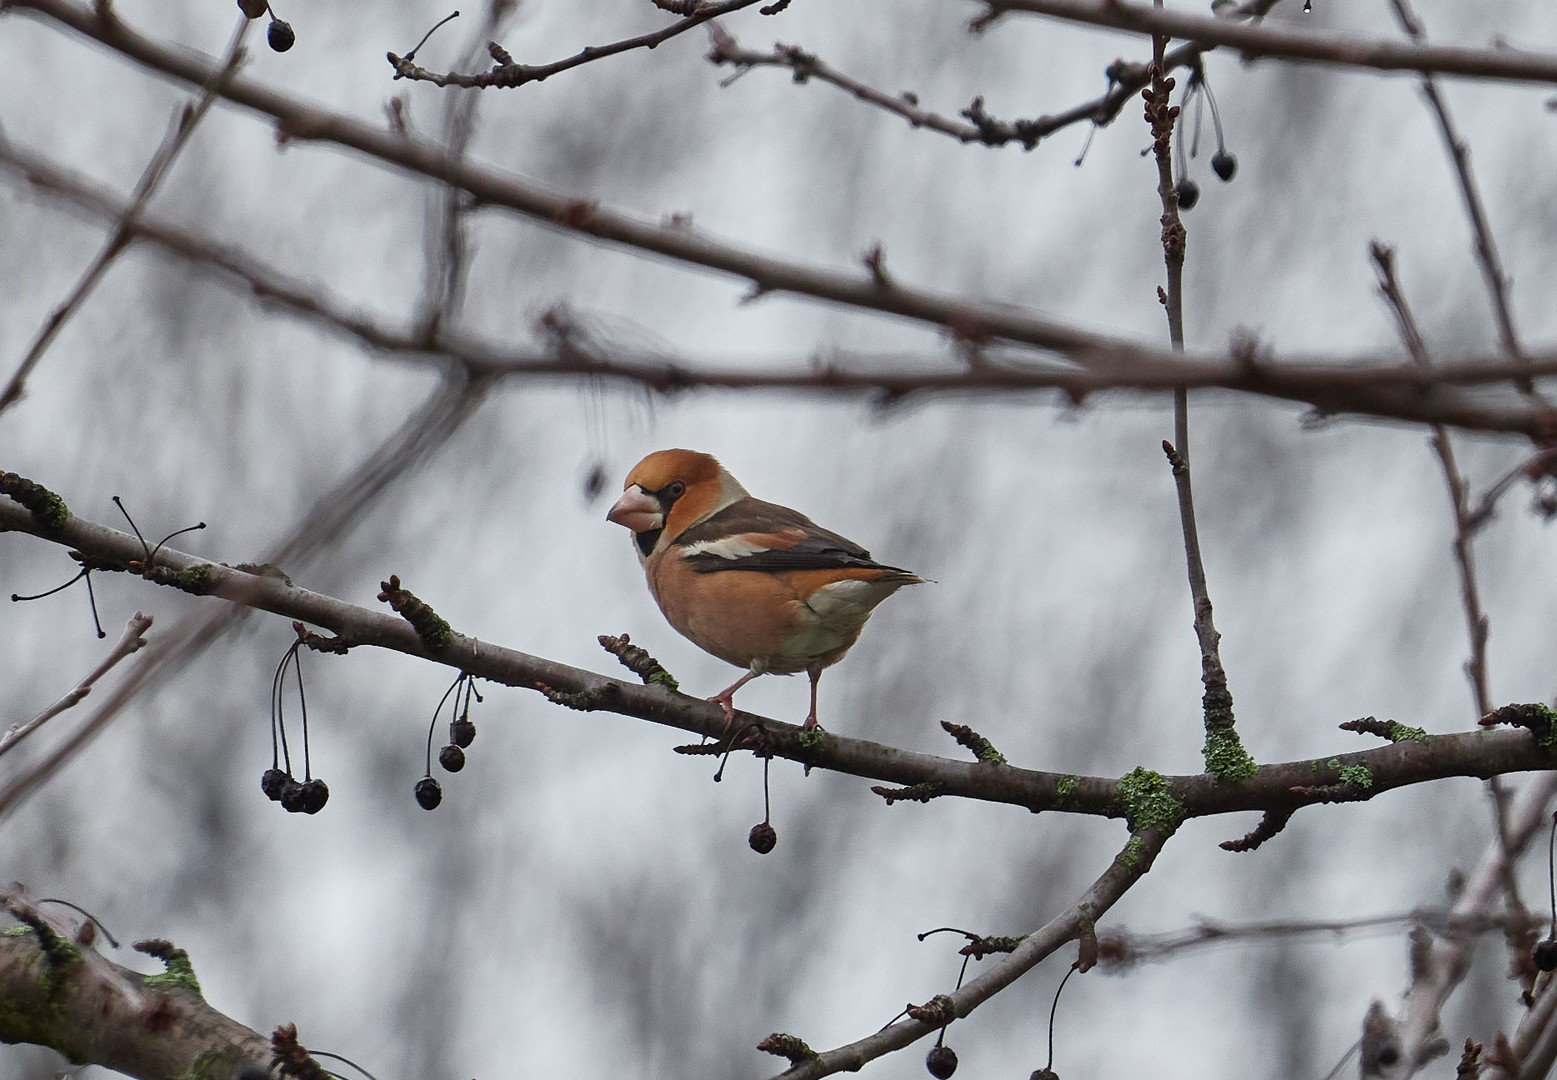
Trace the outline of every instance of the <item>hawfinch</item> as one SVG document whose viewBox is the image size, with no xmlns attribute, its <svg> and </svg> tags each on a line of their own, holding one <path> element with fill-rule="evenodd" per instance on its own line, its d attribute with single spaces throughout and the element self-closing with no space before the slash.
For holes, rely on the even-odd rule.
<svg viewBox="0 0 1557 1080">
<path fill-rule="evenodd" d="M 727 723 L 733 722 L 734 691 L 761 674 L 809 673 L 812 705 L 803 727 L 817 728 L 817 684 L 822 670 L 840 660 L 857 639 L 872 610 L 900 587 L 925 581 L 911 572 L 877 563 L 863 547 L 818 526 L 797 511 L 753 498 L 712 456 L 682 448 L 651 453 L 628 473 L 623 494 L 608 513 L 608 520 L 630 529 L 653 596 L 672 627 L 706 651 L 747 671 L 736 683 L 709 700 L 723 705 Z"/>
</svg>

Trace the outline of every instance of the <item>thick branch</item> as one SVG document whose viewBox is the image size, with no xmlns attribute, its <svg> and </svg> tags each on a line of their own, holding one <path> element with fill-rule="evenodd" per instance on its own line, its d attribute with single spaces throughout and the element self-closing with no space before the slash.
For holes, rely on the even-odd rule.
<svg viewBox="0 0 1557 1080">
<path fill-rule="evenodd" d="M 1540 403 L 1483 400 L 1456 387 L 1505 382 L 1523 375 L 1557 375 L 1557 351 L 1532 354 L 1528 366 L 1489 355 L 1440 364 L 1429 371 L 1382 356 L 1302 357 L 1276 363 L 1239 345 L 1224 356 L 1174 354 L 1099 335 L 1086 355 L 1095 365 L 1087 371 L 1065 366 L 994 362 L 949 368 L 936 358 L 866 357 L 847 365 L 842 358 L 757 364 L 637 355 L 572 332 L 546 349 L 515 346 L 438 326 L 433 335 L 354 308 L 316 283 L 281 272 L 239 249 L 152 214 L 131 221 L 128 232 L 178 257 L 218 271 L 213 280 L 267 304 L 273 304 L 394 359 L 442 365 L 452 358 L 480 375 L 535 379 L 611 378 L 668 392 L 698 387 L 886 395 L 888 401 L 905 394 L 1059 389 L 1076 399 L 1098 391 L 1215 387 L 1310 404 L 1328 413 L 1352 413 L 1546 437 L 1557 431 L 1557 416 Z M 0 159 L 35 188 L 93 216 L 116 222 L 123 215 L 124 202 L 94 183 L 0 137 Z"/>
<path fill-rule="evenodd" d="M 29 926 L 0 934 L 0 1041 L 50 1046 L 77 1065 L 96 1064 L 145 1080 L 182 1080 L 194 1076 L 237 1080 L 248 1066 L 262 1074 L 271 1057 L 268 1039 L 213 1009 L 194 988 L 170 976 L 146 976 L 114 963 L 47 921 L 36 909 L 11 895 L 6 902 Z"/>
<path fill-rule="evenodd" d="M 826 733 L 821 744 L 800 738 L 800 727 L 740 711 L 737 722 L 762 728 L 764 752 L 813 766 L 899 785 L 936 783 L 943 794 L 1025 807 L 1123 818 L 1139 824 L 1251 810 L 1290 809 L 1341 799 L 1360 802 L 1389 790 L 1451 776 L 1481 777 L 1557 767 L 1557 753 L 1525 730 L 1492 730 L 1404 739 L 1393 744 L 1324 759 L 1266 765 L 1240 784 L 1228 785 L 1212 774 L 1162 777 L 1139 769 L 1124 778 L 1088 777 L 943 758 Z M 724 712 L 718 705 L 655 685 L 624 681 L 452 633 L 431 649 L 406 620 L 390 612 L 363 608 L 295 586 L 283 578 L 247 572 L 163 547 L 157 560 L 159 578 L 230 602 L 279 614 L 329 630 L 351 646 L 375 646 L 438 662 L 491 681 L 559 696 L 573 707 L 619 714 L 718 739 L 727 734 Z M 58 530 L 39 525 L 25 508 L 0 497 L 0 531 L 26 532 L 82 551 L 104 563 L 127 565 L 145 554 L 137 538 L 71 515 Z"/>
</svg>

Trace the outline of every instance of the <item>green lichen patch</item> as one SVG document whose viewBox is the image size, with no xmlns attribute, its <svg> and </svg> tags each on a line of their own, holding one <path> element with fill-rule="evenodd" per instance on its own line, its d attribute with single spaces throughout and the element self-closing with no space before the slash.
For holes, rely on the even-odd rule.
<svg viewBox="0 0 1557 1080">
<path fill-rule="evenodd" d="M 827 737 L 827 733 L 820 728 L 802 728 L 797 733 L 796 737 L 799 744 L 803 749 L 811 751 L 819 751 L 825 747 Z"/>
<path fill-rule="evenodd" d="M 1185 817 L 1182 803 L 1170 794 L 1166 780 L 1157 772 L 1138 767 L 1118 781 L 1117 788 L 1120 793 L 1120 805 L 1127 823 L 1134 830 L 1150 828 L 1166 834 L 1174 832 Z"/>
<path fill-rule="evenodd" d="M 1207 728 L 1203 753 L 1207 771 L 1223 782 L 1238 782 L 1253 776 L 1258 770 L 1258 766 L 1242 745 L 1237 733 L 1230 728 Z"/>
<path fill-rule="evenodd" d="M 33 481 L 10 472 L 0 472 L 0 494 L 6 495 L 29 510 L 38 524 L 47 530 L 56 531 L 62 528 L 69 519 L 70 514 L 64 500 L 57 494 Z"/>
<path fill-rule="evenodd" d="M 201 990 L 187 951 L 161 939 L 135 942 L 136 950 L 162 961 L 165 968 L 164 972 L 144 977 L 141 984 L 148 989 L 164 991 L 178 989 L 200 996 Z"/>
<path fill-rule="evenodd" d="M 1080 777 L 1073 774 L 1068 774 L 1059 779 L 1056 790 L 1056 799 L 1059 804 L 1063 805 L 1073 800 L 1079 788 Z"/>
<path fill-rule="evenodd" d="M 1338 774 L 1340 782 L 1348 786 L 1362 790 L 1372 789 L 1373 781 L 1372 772 L 1364 765 L 1354 765 L 1341 768 Z"/>
<path fill-rule="evenodd" d="M 1507 724 L 1529 729 L 1542 749 L 1552 750 L 1557 747 L 1557 711 L 1541 703 L 1505 705 L 1482 718 L 1481 724 L 1486 727 L 1495 724 Z"/>
<path fill-rule="evenodd" d="M 1429 737 L 1424 729 L 1404 725 L 1397 722 L 1390 722 L 1387 738 L 1392 742 L 1413 741 L 1427 743 Z"/>
<path fill-rule="evenodd" d="M 175 587 L 195 595 L 207 595 L 214 586 L 214 569 L 210 563 L 202 563 L 187 568 L 177 574 L 173 582 Z"/>
</svg>

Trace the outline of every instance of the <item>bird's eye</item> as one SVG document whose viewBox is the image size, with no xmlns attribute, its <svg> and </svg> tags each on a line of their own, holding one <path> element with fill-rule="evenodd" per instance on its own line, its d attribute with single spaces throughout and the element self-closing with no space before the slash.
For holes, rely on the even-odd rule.
<svg viewBox="0 0 1557 1080">
<path fill-rule="evenodd" d="M 686 486 L 684 482 L 679 480 L 675 480 L 665 487 L 664 494 L 671 500 L 679 499 L 685 492 Z"/>
</svg>

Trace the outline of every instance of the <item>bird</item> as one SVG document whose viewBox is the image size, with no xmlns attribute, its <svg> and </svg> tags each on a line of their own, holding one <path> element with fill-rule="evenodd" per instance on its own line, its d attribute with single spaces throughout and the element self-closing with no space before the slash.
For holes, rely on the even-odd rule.
<svg viewBox="0 0 1557 1080">
<path fill-rule="evenodd" d="M 708 700 L 723 706 L 727 729 L 734 723 L 734 692 L 759 675 L 807 672 L 810 680 L 810 709 L 802 729 L 817 730 L 817 687 L 822 670 L 838 662 L 855 642 L 874 608 L 903 586 L 925 583 L 926 579 L 904 569 L 877 563 L 865 548 L 819 526 L 794 509 L 756 499 L 710 454 L 684 449 L 667 449 L 648 454 L 626 476 L 623 493 L 606 515 L 609 521 L 629 529 L 651 593 L 671 627 L 707 652 L 746 671 L 733 684 Z"/>
</svg>

